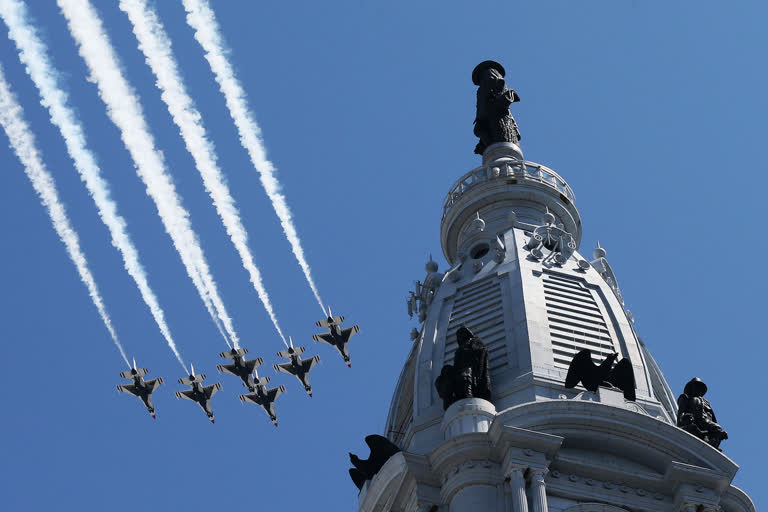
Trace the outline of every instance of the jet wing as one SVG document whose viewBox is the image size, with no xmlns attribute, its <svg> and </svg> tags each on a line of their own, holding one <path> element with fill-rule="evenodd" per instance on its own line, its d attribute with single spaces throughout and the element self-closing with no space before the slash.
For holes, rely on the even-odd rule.
<svg viewBox="0 0 768 512">
<path fill-rule="evenodd" d="M 163 382 L 162 376 L 158 378 L 154 379 L 144 382 L 147 386 L 150 393 L 154 392 Z"/>
<path fill-rule="evenodd" d="M 134 395 L 135 396 L 139 396 L 139 392 L 138 394 L 137 387 L 133 384 L 128 384 L 126 385 L 117 385 L 116 387 L 118 391 L 122 392 L 126 392 Z"/>
<path fill-rule="evenodd" d="M 256 359 L 245 361 L 245 365 L 248 370 L 248 373 L 253 373 L 262 363 L 263 365 L 263 358 L 256 358 Z"/>
<path fill-rule="evenodd" d="M 303 368 L 305 372 L 309 372 L 320 360 L 320 356 L 316 355 L 311 358 L 305 359 L 303 359 L 301 363 Z"/>
<path fill-rule="evenodd" d="M 214 384 L 203 388 L 206 396 L 209 400 L 213 395 L 215 395 L 217 391 L 221 389 L 221 385 L 220 383 L 216 383 Z"/>
<path fill-rule="evenodd" d="M 273 365 L 275 371 L 293 375 L 292 366 L 293 365 L 289 362 L 285 363 L 282 363 Z"/>
<path fill-rule="evenodd" d="M 333 346 L 334 345 L 334 338 L 332 334 L 330 333 L 326 333 L 322 334 L 317 334 L 312 336 L 313 340 L 328 344 Z"/>
<path fill-rule="evenodd" d="M 344 339 L 348 341 L 357 333 L 360 329 L 359 325 L 355 325 L 353 326 L 348 328 L 342 329 L 341 334 Z"/>
<path fill-rule="evenodd" d="M 177 398 L 181 398 L 194 401 L 193 394 L 193 390 L 185 390 L 183 391 L 178 391 L 174 393 Z"/>
<path fill-rule="evenodd" d="M 260 401 L 257 394 L 253 393 L 255 394 L 249 394 L 239 395 L 240 400 L 244 402 L 248 402 L 253 403 L 257 405 L 261 405 Z"/>
<path fill-rule="evenodd" d="M 235 364 L 228 364 L 226 365 L 218 365 L 216 366 L 217 370 L 234 375 L 237 375 L 234 370 L 235 370 Z"/>
<path fill-rule="evenodd" d="M 267 390 L 268 398 L 271 401 L 275 401 L 285 390 L 286 389 L 284 385 L 281 385 L 281 386 Z"/>
</svg>

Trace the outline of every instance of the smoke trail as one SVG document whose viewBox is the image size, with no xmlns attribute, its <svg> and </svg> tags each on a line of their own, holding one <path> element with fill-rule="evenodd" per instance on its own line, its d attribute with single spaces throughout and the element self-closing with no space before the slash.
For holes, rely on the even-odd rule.
<svg viewBox="0 0 768 512">
<path fill-rule="evenodd" d="M 166 170 L 162 154 L 155 146 L 155 142 L 147 126 L 138 99 L 119 68 L 119 61 L 103 28 L 101 20 L 87 0 L 57 0 L 72 35 L 106 106 L 109 117 L 121 131 L 121 137 L 133 160 L 137 170 L 157 208 L 159 215 L 206 307 L 213 318 L 218 317 L 232 343 L 238 347 L 238 339 L 230 318 L 219 295 L 201 247 L 191 226 L 187 212 L 183 207 Z"/>
<path fill-rule="evenodd" d="M 15 43 L 20 53 L 20 59 L 41 94 L 43 105 L 48 108 L 52 123 L 60 130 L 68 151 L 82 180 L 85 184 L 97 207 L 100 218 L 109 229 L 113 244 L 120 252 L 126 270 L 136 283 L 142 296 L 168 345 L 181 365 L 186 366 L 174 342 L 163 311 L 153 291 L 148 284 L 148 279 L 135 247 L 126 229 L 126 222 L 117 212 L 116 203 L 111 199 L 108 186 L 102 177 L 94 155 L 87 147 L 83 130 L 69 106 L 67 95 L 59 86 L 56 72 L 48 58 L 47 49 L 27 20 L 26 8 L 19 0 L 1 0 L 0 5 L 0 15 L 9 27 L 9 36 Z"/>
<path fill-rule="evenodd" d="M 278 217 L 286 237 L 312 291 L 324 314 L 325 308 L 311 274 L 299 237 L 293 224 L 292 215 L 275 175 L 274 165 L 267 158 L 265 148 L 261 139 L 261 131 L 248 107 L 245 94 L 226 56 L 226 52 L 214 14 L 206 0 L 182 0 L 187 13 L 187 22 L 195 31 L 195 37 L 205 51 L 205 56 L 225 97 L 226 103 L 240 135 L 241 143 L 248 153 L 253 165 L 259 173 L 260 179 Z"/>
<path fill-rule="evenodd" d="M 120 0 L 120 9 L 126 12 L 133 26 L 133 30 L 139 42 L 139 46 L 157 79 L 157 85 L 162 92 L 162 99 L 166 104 L 189 152 L 192 156 L 221 219 L 246 269 L 249 273 L 250 279 L 274 326 L 285 344 L 285 339 L 279 325 L 259 270 L 255 264 L 247 243 L 248 235 L 241 221 L 238 210 L 217 164 L 213 145 L 208 138 L 199 113 L 187 92 L 180 76 L 177 63 L 173 55 L 170 41 L 155 12 L 148 7 L 145 0 Z"/>
<path fill-rule="evenodd" d="M 127 366 L 131 366 L 115 331 L 93 276 L 90 271 L 85 257 L 79 245 L 79 237 L 72 227 L 68 218 L 64 207 L 59 198 L 52 175 L 47 171 L 39 155 L 33 135 L 23 117 L 21 108 L 16 101 L 5 78 L 2 68 L 0 68 L 0 121 L 10 141 L 11 146 L 24 166 L 25 171 L 35 190 L 40 197 L 52 221 L 54 229 L 64 244 L 69 255 L 76 267 L 108 331 Z"/>
</svg>

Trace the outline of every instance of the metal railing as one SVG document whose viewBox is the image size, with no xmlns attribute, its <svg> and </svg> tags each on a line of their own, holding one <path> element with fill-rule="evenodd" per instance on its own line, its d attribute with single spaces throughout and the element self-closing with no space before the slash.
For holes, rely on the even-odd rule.
<svg viewBox="0 0 768 512">
<path fill-rule="evenodd" d="M 444 217 L 464 193 L 479 184 L 495 180 L 503 180 L 514 179 L 535 181 L 549 186 L 557 190 L 572 202 L 575 202 L 575 197 L 570 187 L 556 172 L 542 165 L 533 162 L 517 161 L 494 162 L 472 170 L 459 179 L 449 192 L 444 203 Z"/>
</svg>

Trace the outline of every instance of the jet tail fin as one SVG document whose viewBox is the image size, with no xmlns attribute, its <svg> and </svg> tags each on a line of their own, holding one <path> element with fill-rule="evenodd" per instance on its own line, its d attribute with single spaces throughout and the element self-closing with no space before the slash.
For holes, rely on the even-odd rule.
<svg viewBox="0 0 768 512">
<path fill-rule="evenodd" d="M 144 368 L 133 368 L 130 370 L 119 373 L 122 378 L 131 379 L 135 377 L 143 377 L 148 373 L 148 369 Z"/>
<path fill-rule="evenodd" d="M 290 350 L 286 349 L 277 353 L 278 356 L 286 358 L 290 358 L 292 354 Z M 297 355 L 301 355 L 305 350 L 305 348 L 303 347 L 292 347 L 293 351 L 293 354 Z"/>
<path fill-rule="evenodd" d="M 221 352 L 220 357 L 224 358 L 233 359 L 238 356 L 242 357 L 243 356 L 248 353 L 248 349 L 244 348 L 237 348 L 239 349 L 234 349 L 230 351 Z"/>
<path fill-rule="evenodd" d="M 198 374 L 196 375 L 192 375 L 179 379 L 178 381 L 180 384 L 189 385 L 202 382 L 206 378 L 206 374 Z"/>
<path fill-rule="evenodd" d="M 316 322 L 317 327 L 330 328 L 339 325 L 344 321 L 345 316 L 329 316 L 328 318 Z"/>
</svg>

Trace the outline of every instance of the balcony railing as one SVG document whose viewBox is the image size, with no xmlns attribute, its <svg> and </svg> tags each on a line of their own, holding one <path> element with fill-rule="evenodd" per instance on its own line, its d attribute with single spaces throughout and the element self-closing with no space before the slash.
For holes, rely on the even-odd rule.
<svg viewBox="0 0 768 512">
<path fill-rule="evenodd" d="M 444 216 L 462 196 L 467 191 L 479 184 L 495 180 L 506 180 L 511 179 L 535 181 L 549 186 L 558 191 L 572 202 L 575 202 L 575 197 L 570 187 L 556 172 L 542 165 L 527 161 L 508 161 L 506 162 L 495 162 L 472 170 L 459 179 L 449 192 L 444 203 Z"/>
</svg>

